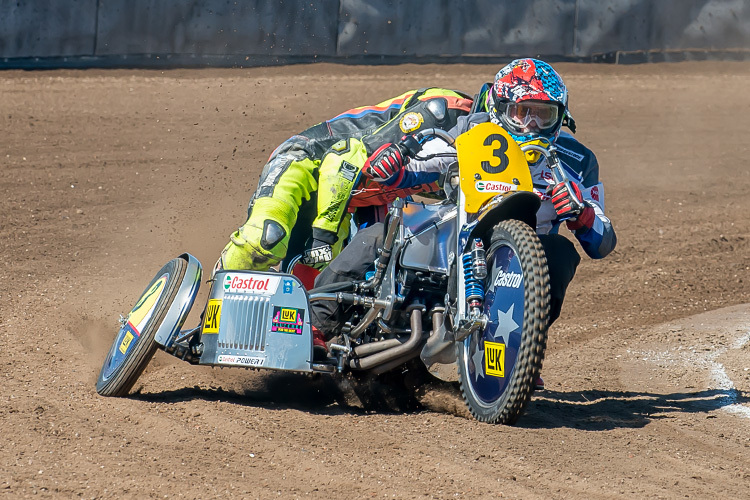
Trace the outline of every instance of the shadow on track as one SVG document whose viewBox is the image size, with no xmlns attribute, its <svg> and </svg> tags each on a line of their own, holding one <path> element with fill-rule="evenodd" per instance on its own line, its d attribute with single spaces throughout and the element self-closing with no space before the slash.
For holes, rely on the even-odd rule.
<svg viewBox="0 0 750 500">
<path fill-rule="evenodd" d="M 666 394 L 603 391 L 559 392 L 546 390 L 535 395 L 517 425 L 528 428 L 559 428 L 566 427 L 593 431 L 610 430 L 618 428 L 641 428 L 653 420 L 674 418 L 680 414 L 706 414 L 707 418 L 713 417 L 709 412 L 736 405 L 746 404 L 750 402 L 750 396 L 733 389 L 711 389 L 700 391 Z"/>
<path fill-rule="evenodd" d="M 357 376 L 349 375 L 335 378 L 324 375 L 307 376 L 287 373 L 270 373 L 259 379 L 252 388 L 233 390 L 212 386 L 196 386 L 157 392 L 142 393 L 138 391 L 128 397 L 146 402 L 173 403 L 195 400 L 222 401 L 272 410 L 285 409 L 295 409 L 317 414 L 335 415 L 339 414 L 390 413 L 412 413 L 423 409 L 416 397 L 416 389 L 421 383 L 421 374 L 405 370 L 379 376 L 361 375 Z"/>
<path fill-rule="evenodd" d="M 419 370 L 401 370 L 378 377 L 348 375 L 339 378 L 281 373 L 273 373 L 263 377 L 251 388 L 240 390 L 229 390 L 214 386 L 206 387 L 197 386 L 152 393 L 134 393 L 130 398 L 147 402 L 172 403 L 194 400 L 219 401 L 274 410 L 294 409 L 315 414 L 336 415 L 360 415 L 373 412 L 387 414 L 429 411 L 471 418 L 462 400 L 457 383 L 443 382 L 431 377 L 427 381 Z M 750 402 L 750 396 L 733 389 L 713 389 L 700 391 L 666 394 L 614 391 L 587 391 L 565 392 L 547 390 L 536 393 L 515 426 L 526 428 L 573 428 L 591 431 L 613 430 L 619 428 L 641 428 L 654 420 L 674 418 L 680 414 L 705 414 L 707 418 L 713 418 L 711 412 L 734 405 L 745 405 Z"/>
</svg>

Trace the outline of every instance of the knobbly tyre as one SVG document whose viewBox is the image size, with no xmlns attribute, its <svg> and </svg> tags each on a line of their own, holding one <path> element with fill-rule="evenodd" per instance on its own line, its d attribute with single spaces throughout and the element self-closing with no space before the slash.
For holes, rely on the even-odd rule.
<svg viewBox="0 0 750 500">
<path fill-rule="evenodd" d="M 568 182 L 552 145 L 525 144 L 519 147 L 501 127 L 485 122 L 456 138 L 457 161 L 451 166 L 442 184 L 447 197 L 436 205 L 397 200 L 391 208 L 385 224 L 384 243 L 366 279 L 307 290 L 294 274 L 273 272 L 219 271 L 214 277 L 200 324 L 193 329 L 181 330 L 198 291 L 202 270 L 200 262 L 188 253 L 169 261 L 156 275 L 121 325 L 101 370 L 96 387 L 99 395 L 126 396 L 157 348 L 193 364 L 341 375 L 347 372 L 386 373 L 418 358 L 426 365 L 455 364 L 463 397 L 472 415 L 482 422 L 514 424 L 529 401 L 544 358 L 549 314 L 549 278 L 545 254 L 534 230 L 540 199 L 534 191 L 524 152 L 531 149 L 546 155 L 557 182 Z M 350 305 L 351 318 L 330 345 L 331 354 L 325 362 L 313 362 L 310 303 L 324 300 Z M 415 136 L 419 143 L 432 139 L 453 143 L 453 138 L 442 130 L 428 129 Z"/>
</svg>

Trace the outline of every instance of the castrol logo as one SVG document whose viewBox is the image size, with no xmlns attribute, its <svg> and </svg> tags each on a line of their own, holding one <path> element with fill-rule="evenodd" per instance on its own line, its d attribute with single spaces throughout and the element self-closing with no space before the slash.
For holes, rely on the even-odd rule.
<svg viewBox="0 0 750 500">
<path fill-rule="evenodd" d="M 522 282 L 522 274 L 513 272 L 505 272 L 501 270 L 498 273 L 494 283 L 495 287 L 519 288 Z"/>
<path fill-rule="evenodd" d="M 279 278 L 271 276 L 246 274 L 238 275 L 227 274 L 224 280 L 224 288 L 226 292 L 241 293 L 248 293 L 264 295 L 271 295 L 276 292 L 279 282 Z"/>
<path fill-rule="evenodd" d="M 515 191 L 519 190 L 517 185 L 502 182 L 494 181 L 479 181 L 475 183 L 475 187 L 478 192 L 490 192 L 501 193 Z"/>
</svg>

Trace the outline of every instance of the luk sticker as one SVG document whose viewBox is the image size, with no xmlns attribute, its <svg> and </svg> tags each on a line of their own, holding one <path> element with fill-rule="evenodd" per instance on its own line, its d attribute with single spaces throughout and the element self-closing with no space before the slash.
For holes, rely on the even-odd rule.
<svg viewBox="0 0 750 500">
<path fill-rule="evenodd" d="M 135 338 L 134 335 L 129 332 L 126 332 L 126 334 L 123 339 L 119 347 L 119 350 L 122 354 L 126 354 L 127 350 L 131 344 L 133 339 Z"/>
<path fill-rule="evenodd" d="M 250 293 L 264 295 L 271 295 L 275 293 L 279 285 L 280 278 L 271 276 L 248 274 L 237 275 L 227 274 L 224 280 L 224 288 L 226 292 Z"/>
<path fill-rule="evenodd" d="M 515 191 L 519 190 L 517 185 L 502 182 L 492 181 L 478 181 L 475 183 L 475 187 L 478 192 L 494 192 L 501 193 Z"/>
<path fill-rule="evenodd" d="M 418 129 L 424 121 L 423 117 L 420 113 L 414 112 L 409 112 L 402 117 L 399 122 L 399 126 L 402 132 L 407 133 L 411 132 Z"/>
<path fill-rule="evenodd" d="M 485 340 L 484 344 L 485 372 L 488 375 L 503 378 L 504 376 L 504 372 L 505 344 L 490 342 Z"/>
<path fill-rule="evenodd" d="M 222 303 L 222 299 L 211 299 L 208 303 L 205 314 L 202 333 L 207 334 L 218 334 L 219 330 Z"/>
<path fill-rule="evenodd" d="M 166 283 L 169 275 L 165 273 L 148 289 L 138 301 L 128 316 L 128 322 L 138 337 L 152 315 L 158 301 L 165 288 Z"/>
<path fill-rule="evenodd" d="M 274 332 L 301 335 L 304 319 L 305 310 L 302 309 L 274 306 L 271 332 Z"/>
<path fill-rule="evenodd" d="M 218 363 L 228 365 L 251 366 L 263 366 L 265 359 L 260 357 L 243 356 L 233 355 L 218 355 Z"/>
</svg>

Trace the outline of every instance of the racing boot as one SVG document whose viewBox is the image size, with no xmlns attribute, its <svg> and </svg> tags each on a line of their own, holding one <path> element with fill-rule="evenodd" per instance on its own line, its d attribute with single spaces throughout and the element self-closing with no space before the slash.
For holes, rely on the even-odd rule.
<svg viewBox="0 0 750 500">
<path fill-rule="evenodd" d="M 316 327 L 311 325 L 312 330 L 313 342 L 313 361 L 317 362 L 321 362 L 326 360 L 328 356 L 328 348 L 326 343 L 324 334 Z"/>
<path fill-rule="evenodd" d="M 537 391 L 543 390 L 545 389 L 544 382 L 541 376 L 537 376 L 536 381 L 535 379 L 534 390 Z"/>
</svg>

